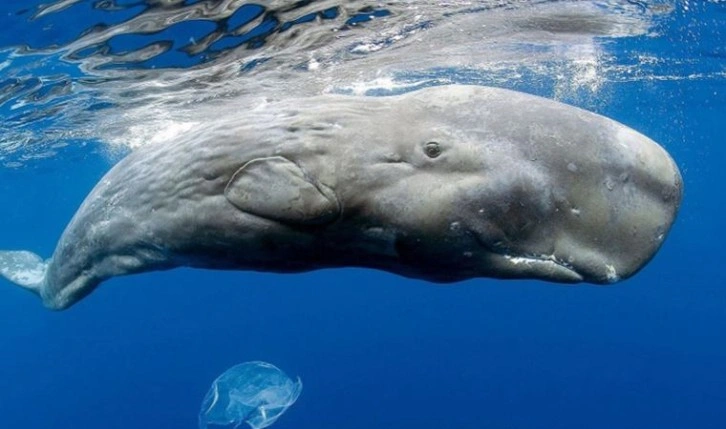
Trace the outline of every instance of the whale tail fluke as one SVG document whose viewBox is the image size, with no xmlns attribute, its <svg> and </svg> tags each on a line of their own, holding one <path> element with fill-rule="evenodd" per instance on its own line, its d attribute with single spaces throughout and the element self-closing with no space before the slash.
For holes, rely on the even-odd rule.
<svg viewBox="0 0 726 429">
<path fill-rule="evenodd" d="M 44 283 L 49 261 L 43 259 L 36 254 L 28 251 L 0 251 L 0 274 L 12 282 L 39 295 L 41 288 Z"/>
</svg>

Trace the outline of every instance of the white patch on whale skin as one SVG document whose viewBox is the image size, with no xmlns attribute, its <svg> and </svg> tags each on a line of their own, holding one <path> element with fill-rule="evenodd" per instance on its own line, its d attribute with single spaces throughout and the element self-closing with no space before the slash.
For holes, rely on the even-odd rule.
<svg viewBox="0 0 726 429">
<path fill-rule="evenodd" d="M 536 263 L 551 262 L 564 267 L 569 268 L 569 265 L 561 261 L 553 255 L 540 254 L 542 255 L 536 255 L 529 257 L 514 256 L 508 255 L 502 255 L 509 261 L 516 265 L 521 264 L 527 264 Z"/>
<path fill-rule="evenodd" d="M 519 256 L 503 255 L 505 259 L 511 262 L 515 265 L 524 264 L 528 265 L 537 264 L 552 264 L 569 270 L 573 270 L 572 265 L 558 258 L 555 255 L 541 254 L 540 255 L 524 256 Z"/>
<path fill-rule="evenodd" d="M 620 277 L 617 272 L 614 266 L 609 264 L 607 265 L 606 266 L 606 277 L 608 282 L 610 283 L 614 283 L 620 280 Z"/>
</svg>

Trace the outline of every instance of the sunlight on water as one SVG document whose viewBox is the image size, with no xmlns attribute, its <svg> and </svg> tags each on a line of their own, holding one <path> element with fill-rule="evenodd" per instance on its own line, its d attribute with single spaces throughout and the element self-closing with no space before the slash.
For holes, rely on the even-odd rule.
<svg viewBox="0 0 726 429">
<path fill-rule="evenodd" d="M 669 0 L 635 1 L 502 1 L 394 2 L 274 1 L 209 0 L 205 1 L 149 0 L 145 2 L 64 0 L 33 6 L 1 6 L 10 29 L 0 42 L 0 113 L 4 116 L 0 128 L 0 165 L 13 168 L 52 155 L 72 141 L 103 141 L 114 149 L 129 149 L 173 138 L 221 114 L 238 115 L 269 99 L 331 92 L 353 94 L 385 95 L 429 85 L 453 82 L 484 84 L 518 89 L 595 108 L 603 88 L 612 83 L 639 80 L 724 78 L 722 62 L 711 67 L 700 64 L 697 73 L 686 48 L 665 57 L 663 46 L 697 37 L 697 26 L 684 33 L 674 33 L 673 22 L 695 7 L 688 2 Z M 618 39 L 647 38 L 650 51 L 618 51 Z"/>
</svg>

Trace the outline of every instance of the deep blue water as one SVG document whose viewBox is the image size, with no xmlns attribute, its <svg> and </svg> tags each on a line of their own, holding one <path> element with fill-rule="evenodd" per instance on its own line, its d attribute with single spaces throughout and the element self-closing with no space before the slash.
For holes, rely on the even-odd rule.
<svg viewBox="0 0 726 429">
<path fill-rule="evenodd" d="M 534 429 L 545 428 L 726 428 L 726 274 L 724 256 L 726 197 L 726 78 L 620 82 L 609 89 L 608 102 L 598 106 L 598 112 L 631 126 L 664 145 L 681 167 L 686 191 L 679 218 L 661 251 L 647 267 L 633 278 L 609 287 L 551 285 L 539 282 L 480 279 L 444 287 L 369 270 L 343 269 L 291 275 L 182 269 L 113 279 L 67 312 L 52 312 L 43 308 L 36 297 L 0 280 L 0 428 L 108 429 L 123 428 L 196 428 L 200 403 L 213 379 L 230 366 L 243 361 L 264 360 L 303 380 L 303 391 L 297 403 L 275 424 L 274 428 L 458 428 Z M 60 155 L 18 168 L 0 168 L 0 248 L 23 248 L 50 255 L 62 230 L 88 191 L 112 164 L 99 145 L 91 143 L 66 148 Z M 713 53 L 723 55 L 726 8 L 716 5 L 700 18 L 706 23 L 693 44 L 666 47 L 672 55 L 687 50 L 713 62 Z M 635 38 L 619 42 L 623 51 L 653 41 Z M 726 72 L 723 57 L 714 64 Z"/>
</svg>

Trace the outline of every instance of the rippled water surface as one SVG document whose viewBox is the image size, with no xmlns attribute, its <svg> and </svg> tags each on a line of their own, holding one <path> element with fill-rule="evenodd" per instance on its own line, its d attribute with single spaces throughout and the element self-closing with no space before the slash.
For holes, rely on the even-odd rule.
<svg viewBox="0 0 726 429">
<path fill-rule="evenodd" d="M 166 138 L 207 120 L 232 102 L 238 114 L 270 98 L 331 92 L 384 94 L 413 87 L 451 82 L 488 84 L 525 90 L 595 108 L 613 86 L 623 82 L 723 78 L 723 38 L 703 36 L 719 30 L 715 22 L 702 19 L 708 11 L 724 8 L 716 2 L 634 1 L 503 1 L 393 2 L 273 1 L 254 3 L 243 1 L 63 1 L 19 7 L 10 1 L 2 4 L 4 30 L 0 42 L 0 112 L 2 119 L 0 141 L 0 164 L 16 168 L 35 158 L 51 156 L 59 147 L 79 139 L 131 147 Z M 638 40 L 638 46 L 628 46 L 628 40 Z"/>
<path fill-rule="evenodd" d="M 683 174 L 686 192 L 678 220 L 660 252 L 646 268 L 631 279 L 610 287 L 560 287 L 539 282 L 478 279 L 444 288 L 371 270 L 343 269 L 288 275 L 182 269 L 113 279 L 69 311 L 57 314 L 43 309 L 36 298 L 0 279 L 0 426 L 4 428 L 102 429 L 195 428 L 201 400 L 218 373 L 242 361 L 268 361 L 306 380 L 302 395 L 273 428 L 639 429 L 724 428 L 726 420 L 726 274 L 723 266 L 726 140 L 726 0 L 594 0 L 370 1 L 112 0 L 0 1 L 0 208 L 0 249 L 31 249 L 47 257 L 82 199 L 112 164 L 133 148 L 171 139 L 216 121 L 239 121 L 254 128 L 249 111 L 278 99 L 333 93 L 383 96 L 429 85 L 465 83 L 506 87 L 556 99 L 612 117 L 655 139 L 672 154 Z"/>
</svg>

